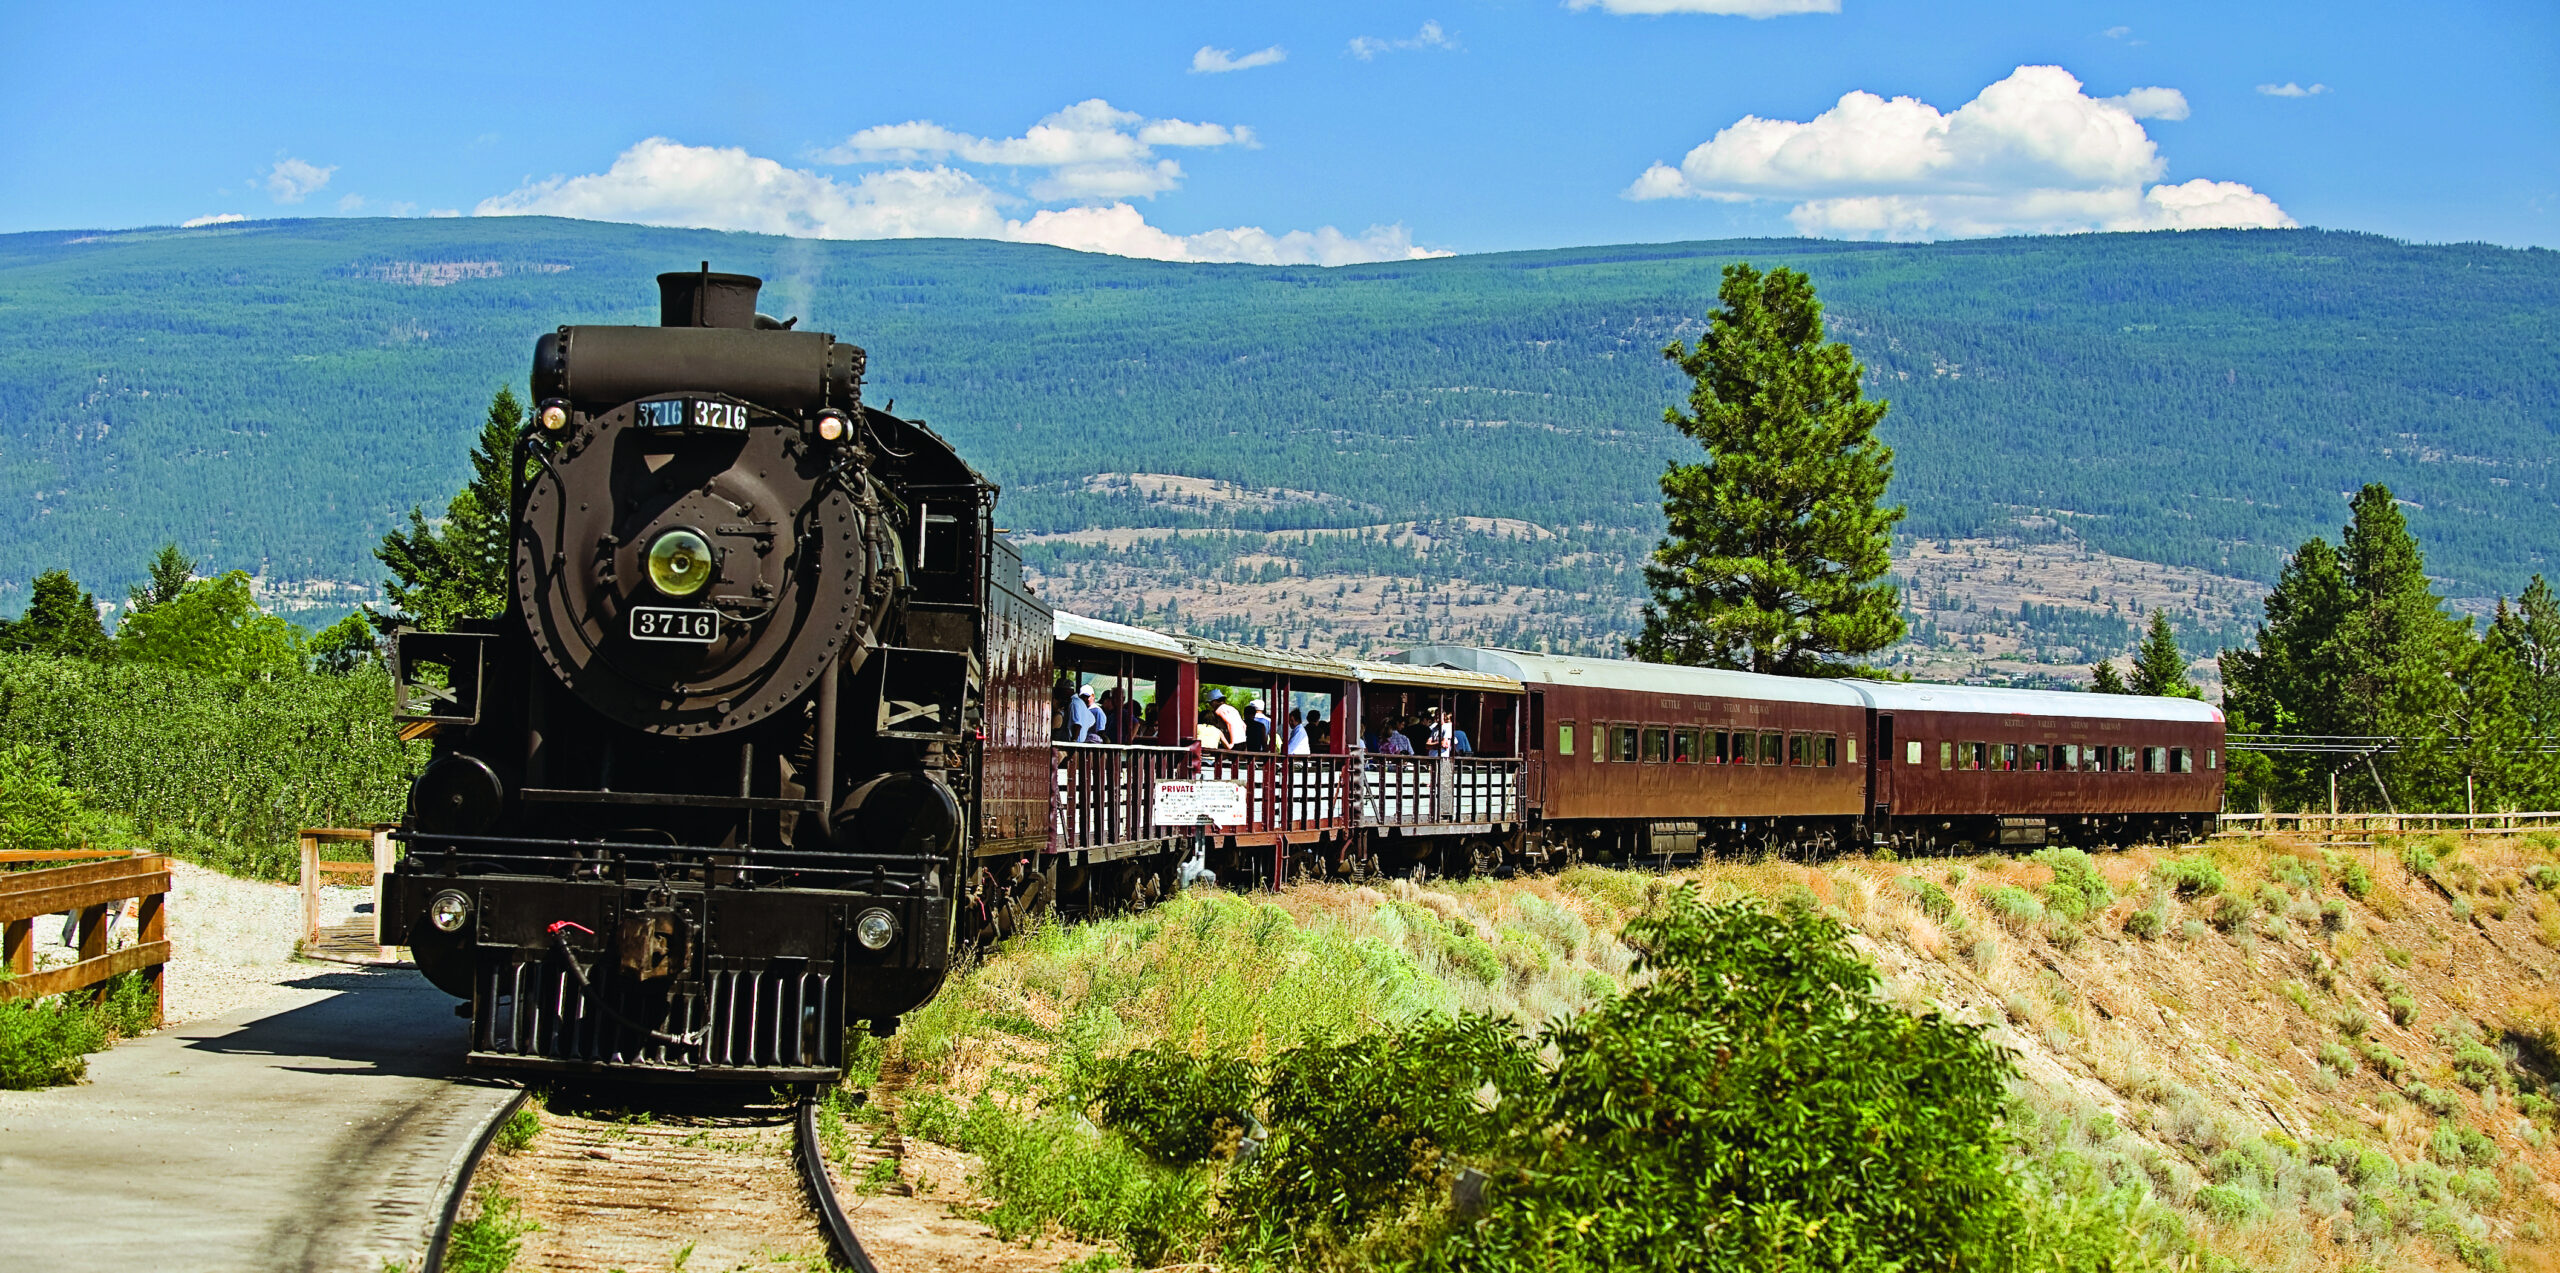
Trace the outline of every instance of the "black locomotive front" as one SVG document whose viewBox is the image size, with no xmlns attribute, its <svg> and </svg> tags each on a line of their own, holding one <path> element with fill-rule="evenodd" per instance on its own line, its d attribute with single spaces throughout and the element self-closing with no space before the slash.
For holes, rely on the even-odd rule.
<svg viewBox="0 0 2560 1273">
<path fill-rule="evenodd" d="M 510 605 L 502 618 L 396 638 L 403 729 L 434 740 L 401 829 L 407 853 L 384 890 L 383 941 L 410 946 L 424 975 L 470 1004 L 474 1062 L 764 1081 L 816 1080 L 840 1072 L 848 1027 L 885 1031 L 939 988 L 953 949 L 954 890 L 978 808 L 978 731 L 993 489 L 927 429 L 862 405 L 863 350 L 755 313 L 758 280 L 704 270 L 661 276 L 660 327 L 570 326 L 539 339 L 532 378 L 537 407 L 518 447 Z"/>
</svg>

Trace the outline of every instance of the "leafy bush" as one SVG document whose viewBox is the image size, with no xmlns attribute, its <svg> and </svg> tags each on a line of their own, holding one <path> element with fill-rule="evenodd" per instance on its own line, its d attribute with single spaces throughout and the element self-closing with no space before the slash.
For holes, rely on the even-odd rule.
<svg viewBox="0 0 2560 1273">
<path fill-rule="evenodd" d="M 2247 922 L 2253 912 L 2250 904 L 2238 896 L 2226 893 L 2219 897 L 2211 913 L 2210 919 L 2214 927 L 2227 933 L 2235 931 Z"/>
<path fill-rule="evenodd" d="M 2221 894 L 2229 885 L 2217 865 L 2203 855 L 2194 855 L 2162 862 L 2155 869 L 2155 875 L 2183 899 Z"/>
<path fill-rule="evenodd" d="M 2451 1094 L 2421 1082 L 2409 1084 L 2408 1092 L 2410 1099 L 2421 1107 L 2440 1117 L 2450 1117 L 2459 1107 L 2458 1098 Z"/>
<path fill-rule="evenodd" d="M 1238 1058 L 1201 1058 L 1168 1046 L 1135 1051 L 1102 1063 L 1091 1083 L 1089 1102 L 1097 1107 L 1097 1122 L 1119 1132 L 1154 1160 L 1173 1165 L 1206 1163 L 1226 1136 L 1243 1134 L 1251 1118 L 1250 1110 L 1261 1085 L 1251 1065 Z"/>
<path fill-rule="evenodd" d="M 2293 899 L 2285 889 L 2272 881 L 2265 881 L 2260 884 L 2255 893 L 2255 901 L 2258 907 L 2270 914 L 2281 915 L 2287 911 Z"/>
<path fill-rule="evenodd" d="M 2374 1026 L 2371 1016 L 2359 1007 L 2348 1005 L 2339 1008 L 2332 1018 L 2333 1025 L 2344 1036 L 2350 1039 L 2363 1038 L 2371 1032 Z"/>
<path fill-rule="evenodd" d="M 2414 1021 L 2418 1013 L 2418 1006 L 2413 997 L 2404 992 L 2392 995 L 2385 1002 L 2395 1025 L 2405 1028 Z"/>
<path fill-rule="evenodd" d="M 107 981 L 101 994 L 85 1002 L 78 994 L 0 1001 L 0 1090 L 26 1090 L 80 1082 L 85 1076 L 85 1054 L 105 1049 L 115 1039 L 137 1035 L 150 1027 L 153 1005 L 148 983 L 140 973 L 128 973 Z"/>
<path fill-rule="evenodd" d="M 2192 943 L 2203 939 L 2211 930 L 2203 923 L 2194 919 L 2187 919 L 2181 924 L 2180 933 L 2183 940 Z"/>
<path fill-rule="evenodd" d="M 979 1217 L 1000 1235 L 1011 1239 L 1041 1232 L 1053 1223 L 1079 1239 L 1119 1243 L 1150 1266 L 1197 1250 L 1209 1240 L 1207 1182 L 1199 1171 L 1156 1166 L 1122 1140 L 1102 1134 L 1064 1110 L 1018 1113 L 990 1096 L 982 1096 L 949 1132 L 952 1143 L 981 1157 L 983 1166 L 973 1180 L 999 1203 Z"/>
<path fill-rule="evenodd" d="M 0 745 L 0 851 L 77 849 L 92 830 L 96 818 L 75 793 L 62 785 L 59 763 L 50 751 L 22 742 Z"/>
<path fill-rule="evenodd" d="M 2547 864 L 2538 864 L 2527 869 L 2524 874 L 2526 880 L 2537 890 L 2545 892 L 2560 891 L 2560 868 Z"/>
<path fill-rule="evenodd" d="M 2055 846 L 2038 851 L 2031 860 L 2051 868 L 2054 878 L 2044 889 L 2045 905 L 2053 912 L 2075 923 L 2108 906 L 2113 900 L 2112 891 L 2087 854 L 2078 848 Z"/>
<path fill-rule="evenodd" d="M 2024 889 L 2013 885 L 1998 885 L 1978 892 L 1978 896 L 1998 920 L 2014 930 L 2024 930 L 2042 922 L 2046 914 L 2045 906 Z"/>
<path fill-rule="evenodd" d="M 2350 897 L 2360 902 L 2368 900 L 2373 892 L 2373 883 L 2370 872 L 2361 861 L 2350 858 L 2343 863 L 2338 872 L 2339 888 Z"/>
<path fill-rule="evenodd" d="M 2155 898 L 2152 903 L 2128 915 L 2123 925 L 2124 931 L 2146 940 L 2157 939 L 2167 928 L 2168 914 L 2165 896 Z"/>
<path fill-rule="evenodd" d="M 2252 1190 L 2231 1185 L 2212 1185 L 2199 1190 L 2194 1197 L 2195 1206 L 2218 1222 L 2232 1224 L 2251 1218 L 2265 1209 L 2264 1200 Z"/>
<path fill-rule="evenodd" d="M 2440 835 L 2404 841 L 2398 851 L 2399 862 L 2412 874 L 2422 876 L 2428 875 L 2450 860 L 2458 850 L 2458 844 L 2449 837 Z"/>
<path fill-rule="evenodd" d="M 2377 1040 L 2368 1038 L 2358 1040 L 2355 1045 L 2355 1051 L 2385 1077 L 2395 1082 L 2401 1081 L 2409 1072 L 2409 1064 L 2395 1052 Z"/>
<path fill-rule="evenodd" d="M 2344 931 L 2347 925 L 2348 915 L 2345 903 L 2333 898 L 2321 903 L 2319 910 L 2319 921 L 2321 929 L 2326 932 L 2335 933 Z"/>
<path fill-rule="evenodd" d="M 2359 1067 L 2353 1054 L 2335 1041 L 2325 1041 L 2318 1047 L 2317 1060 L 2320 1065 L 2342 1077 L 2354 1074 Z"/>
<path fill-rule="evenodd" d="M 2495 1161 L 2498 1152 L 2494 1141 L 2474 1128 L 2449 1121 L 2439 1124 L 2430 1138 L 2430 1153 L 2446 1166 L 2485 1165 Z"/>
<path fill-rule="evenodd" d="M 2510 1085 L 2508 1069 L 2501 1055 L 2474 1038 L 2462 1037 L 2453 1043 L 2451 1065 L 2457 1080 L 2476 1091 L 2483 1091 L 2495 1088 L 2503 1090 Z"/>
</svg>

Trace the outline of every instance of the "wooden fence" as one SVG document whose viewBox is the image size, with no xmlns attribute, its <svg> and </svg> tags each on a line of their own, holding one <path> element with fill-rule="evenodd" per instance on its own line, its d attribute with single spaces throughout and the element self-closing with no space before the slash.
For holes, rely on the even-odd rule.
<svg viewBox="0 0 2560 1273">
<path fill-rule="evenodd" d="M 80 990 L 126 972 L 144 972 L 152 993 L 152 1025 L 161 1022 L 165 1003 L 164 971 L 171 952 L 166 936 L 166 898 L 171 879 L 168 856 L 149 854 L 114 856 L 100 852 L 19 851 L 0 854 L 0 862 L 111 858 L 104 860 L 0 875 L 0 956 L 13 976 L 0 983 L 0 1000 L 33 998 Z M 34 922 L 38 917 L 74 911 L 77 962 L 39 973 L 33 969 Z M 139 897 L 137 942 L 131 946 L 110 952 L 110 906 Z"/>
<path fill-rule="evenodd" d="M 301 829 L 298 837 L 301 858 L 300 887 L 303 906 L 302 937 L 305 955 L 341 962 L 393 964 L 400 962 L 398 948 L 379 945 L 381 882 L 396 862 L 396 847 L 389 837 L 390 823 L 366 829 L 324 828 Z M 372 919 L 326 931 L 320 923 L 320 889 L 329 884 L 354 885 L 360 881 L 374 890 L 375 912 Z M 334 843 L 364 843 L 370 848 L 368 861 L 333 861 L 322 858 L 322 845 Z"/>
<path fill-rule="evenodd" d="M 2560 828 L 2560 812 L 2452 813 L 2286 813 L 2227 813 L 2219 816 L 2224 832 L 2247 834 L 2267 834 L 2289 829 L 2306 834 L 2398 834 L 2442 830 L 2497 831 Z"/>
</svg>

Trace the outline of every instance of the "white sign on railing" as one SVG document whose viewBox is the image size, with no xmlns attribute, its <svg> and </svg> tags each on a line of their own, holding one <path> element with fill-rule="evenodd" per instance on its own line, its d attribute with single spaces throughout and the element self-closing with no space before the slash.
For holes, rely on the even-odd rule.
<svg viewBox="0 0 2560 1273">
<path fill-rule="evenodd" d="M 1205 823 L 1214 826 L 1241 826 L 1248 820 L 1245 793 L 1242 784 L 1219 781 L 1157 781 L 1153 790 L 1153 822 L 1159 826 L 1197 827 Z"/>
</svg>

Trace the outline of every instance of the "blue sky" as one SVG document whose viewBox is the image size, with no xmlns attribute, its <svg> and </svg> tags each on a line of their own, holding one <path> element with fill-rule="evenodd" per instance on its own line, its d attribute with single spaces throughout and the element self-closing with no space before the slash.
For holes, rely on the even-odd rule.
<svg viewBox="0 0 2560 1273">
<path fill-rule="evenodd" d="M 2560 4 L 1918 3 L 1859 0 L 1453 0 L 1294 5 L 450 4 L 436 6 L 21 4 L 1 8 L 0 230 L 124 227 L 206 218 L 526 211 L 848 237 L 961 233 L 1188 259 L 1324 260 L 1760 234 L 1925 238 L 2057 230 L 2297 223 L 2417 238 L 2560 246 Z M 1817 9 L 1773 16 L 1619 9 Z"/>
</svg>

